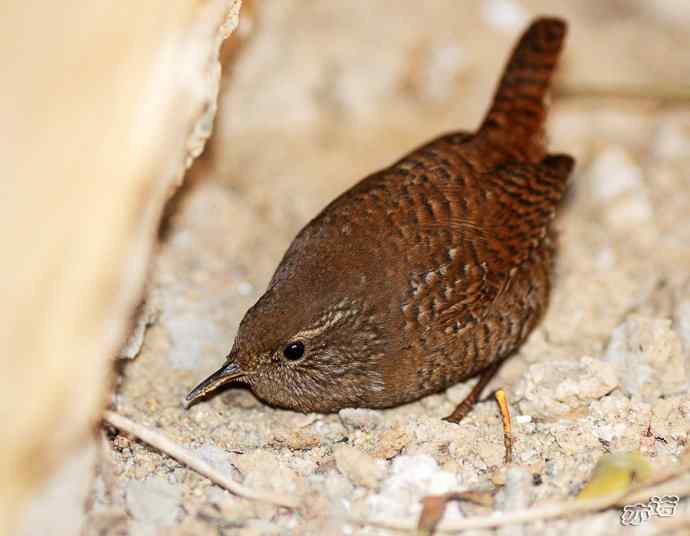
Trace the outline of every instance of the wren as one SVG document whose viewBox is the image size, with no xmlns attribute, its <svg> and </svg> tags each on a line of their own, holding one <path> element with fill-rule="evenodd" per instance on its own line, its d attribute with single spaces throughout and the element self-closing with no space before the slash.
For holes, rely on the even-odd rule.
<svg viewBox="0 0 690 536">
<path fill-rule="evenodd" d="M 365 178 L 337 198 L 301 230 L 290 245 L 265 292 L 242 319 L 234 344 L 223 366 L 186 396 L 190 402 L 229 382 L 244 381 L 259 398 L 273 405 L 305 412 L 332 412 L 349 407 L 384 408 L 412 401 L 479 374 L 479 383 L 448 420 L 460 421 L 503 360 L 515 352 L 538 322 L 548 301 L 556 241 L 552 222 L 575 162 L 569 155 L 547 155 L 544 142 L 545 99 L 566 32 L 566 22 L 555 18 L 535 19 L 519 40 L 507 64 L 489 110 L 477 132 L 453 132 L 434 139 L 388 167 Z"/>
</svg>

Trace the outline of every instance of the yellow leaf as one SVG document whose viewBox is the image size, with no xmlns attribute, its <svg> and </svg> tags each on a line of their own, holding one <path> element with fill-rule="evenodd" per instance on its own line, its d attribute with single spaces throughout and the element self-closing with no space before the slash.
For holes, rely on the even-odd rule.
<svg viewBox="0 0 690 536">
<path fill-rule="evenodd" d="M 648 461 L 637 451 L 624 453 L 610 454 L 602 456 L 595 467 L 589 481 L 578 495 L 577 499 L 590 499 L 624 491 L 633 484 L 647 481 L 651 475 L 651 467 Z"/>
</svg>

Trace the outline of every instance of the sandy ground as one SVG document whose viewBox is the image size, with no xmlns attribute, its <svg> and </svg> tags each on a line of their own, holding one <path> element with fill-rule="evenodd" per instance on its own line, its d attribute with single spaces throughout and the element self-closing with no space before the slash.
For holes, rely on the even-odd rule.
<svg viewBox="0 0 690 536">
<path fill-rule="evenodd" d="M 545 11 L 565 14 L 573 27 L 558 86 L 688 84 L 687 51 L 690 10 L 672 2 L 646 3 L 481 2 L 435 2 L 427 9 L 414 2 L 351 2 L 336 9 L 330 2 L 264 2 L 253 9 L 251 36 L 229 69 L 214 144 L 176 204 L 154 265 L 146 308 L 150 323 L 137 359 L 122 362 L 113 408 L 141 423 L 158 428 L 243 484 L 299 497 L 307 506 L 296 512 L 234 497 L 162 454 L 113 431 L 104 438 L 98 470 L 88 504 L 85 533 L 149 535 L 388 534 L 380 529 L 347 524 L 349 512 L 373 518 L 412 519 L 420 513 L 419 498 L 430 493 L 500 486 L 505 479 L 501 423 L 494 403 L 481 403 L 459 426 L 441 421 L 471 388 L 473 380 L 403 407 L 385 411 L 346 410 L 337 415 L 305 415 L 267 407 L 242 388 L 231 388 L 186 410 L 180 401 L 193 385 L 222 363 L 244 311 L 257 299 L 294 234 L 336 194 L 442 130 L 473 128 L 483 111 L 512 40 L 531 15 Z M 573 496 L 582 488 L 597 460 L 605 453 L 640 450 L 655 466 L 675 461 L 686 445 L 690 428 L 690 105 L 652 100 L 559 97 L 556 92 L 549 125 L 551 148 L 572 153 L 579 162 L 558 220 L 561 242 L 552 298 L 545 320 L 489 387 L 505 386 L 515 422 L 515 464 L 527 476 L 520 493 L 524 505 Z M 616 511 L 576 519 L 536 523 L 504 530 L 504 534 L 625 534 Z M 479 507 L 451 505 L 445 520 L 486 512 Z M 499 494 L 497 508 L 510 508 L 510 498 Z"/>
</svg>

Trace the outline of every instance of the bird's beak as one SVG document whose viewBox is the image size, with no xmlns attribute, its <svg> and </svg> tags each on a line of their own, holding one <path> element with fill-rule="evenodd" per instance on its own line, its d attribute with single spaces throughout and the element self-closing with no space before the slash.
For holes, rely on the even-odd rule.
<svg viewBox="0 0 690 536">
<path fill-rule="evenodd" d="M 204 396 L 218 387 L 231 381 L 243 377 L 244 373 L 236 362 L 230 360 L 222 367 L 200 383 L 186 396 L 186 402 L 190 403 L 199 398 Z"/>
</svg>

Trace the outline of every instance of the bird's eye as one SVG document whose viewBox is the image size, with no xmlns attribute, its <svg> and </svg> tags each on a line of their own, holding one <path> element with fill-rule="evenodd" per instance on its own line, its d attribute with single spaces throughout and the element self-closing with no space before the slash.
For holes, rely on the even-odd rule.
<svg viewBox="0 0 690 536">
<path fill-rule="evenodd" d="M 297 341 L 289 343 L 284 349 L 283 353 L 285 357 L 289 360 L 297 360 L 303 357 L 305 351 L 305 347 L 303 341 Z"/>
</svg>

